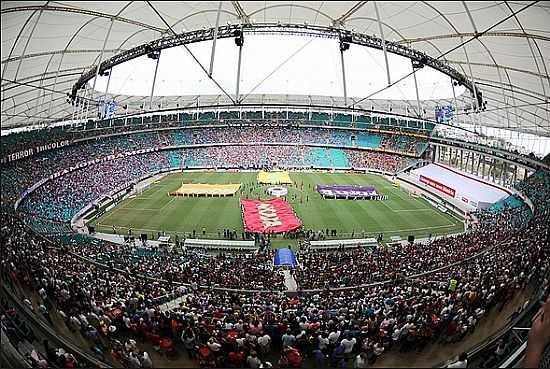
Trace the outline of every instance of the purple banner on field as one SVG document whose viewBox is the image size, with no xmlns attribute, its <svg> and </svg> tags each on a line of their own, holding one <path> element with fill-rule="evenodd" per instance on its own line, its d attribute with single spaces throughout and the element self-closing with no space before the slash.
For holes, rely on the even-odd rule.
<svg viewBox="0 0 550 369">
<path fill-rule="evenodd" d="M 374 187 L 370 187 L 347 185 L 317 185 L 317 190 L 322 196 L 332 198 L 371 198 L 375 196 L 379 195 Z"/>
</svg>

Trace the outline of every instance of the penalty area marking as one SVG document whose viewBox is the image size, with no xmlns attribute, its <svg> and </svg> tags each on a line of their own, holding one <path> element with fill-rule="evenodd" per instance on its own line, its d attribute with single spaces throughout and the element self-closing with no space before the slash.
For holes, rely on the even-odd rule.
<svg viewBox="0 0 550 369">
<path fill-rule="evenodd" d="M 417 228 L 414 230 L 427 229 L 437 228 L 444 227 L 453 227 L 457 225 L 456 223 L 452 222 L 441 214 L 440 213 L 440 212 L 435 209 L 428 208 L 420 209 L 395 210 L 392 208 L 382 200 L 381 202 L 389 209 L 393 212 L 406 212 L 427 211 L 431 211 L 435 212 L 435 213 L 446 221 L 447 225 L 443 226 L 430 227 L 422 228 Z M 408 231 L 406 230 L 398 230 L 394 232 Z M 385 231 L 388 232 L 393 232 L 391 231 Z"/>
<path fill-rule="evenodd" d="M 172 196 L 172 199 L 164 205 L 158 210 L 162 211 L 164 209 L 175 200 L 177 196 Z"/>
</svg>

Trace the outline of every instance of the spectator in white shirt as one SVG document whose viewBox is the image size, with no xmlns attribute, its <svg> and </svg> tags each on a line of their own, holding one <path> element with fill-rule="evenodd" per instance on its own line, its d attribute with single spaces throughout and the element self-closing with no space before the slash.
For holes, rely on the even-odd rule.
<svg viewBox="0 0 550 369">
<path fill-rule="evenodd" d="M 248 356 L 246 361 L 249 367 L 253 369 L 255 369 L 260 368 L 261 364 L 261 360 L 257 357 L 257 353 L 255 351 L 251 351 L 250 355 Z"/>
<path fill-rule="evenodd" d="M 148 353 L 144 351 L 144 352 L 141 353 L 141 357 L 140 358 L 142 367 L 145 368 L 153 368 L 153 364 L 151 359 Z"/>
<path fill-rule="evenodd" d="M 356 357 L 354 365 L 355 368 L 367 368 L 368 366 L 368 358 L 367 353 L 363 352 L 362 352 Z"/>
<path fill-rule="evenodd" d="M 458 361 L 455 362 L 447 366 L 447 368 L 467 368 L 468 361 L 468 357 L 467 353 L 464 352 L 459 355 Z"/>
<path fill-rule="evenodd" d="M 38 292 L 43 301 L 45 301 L 47 297 L 47 295 L 46 291 L 42 286 Z"/>
<path fill-rule="evenodd" d="M 335 345 L 339 338 L 340 337 L 341 331 L 337 330 L 338 331 L 332 331 L 328 336 L 329 343 L 332 345 Z"/>
<path fill-rule="evenodd" d="M 348 334 L 341 342 L 341 343 L 344 347 L 344 354 L 348 354 L 352 353 L 354 347 L 356 343 L 356 339 L 351 337 L 352 336 Z"/>
<path fill-rule="evenodd" d="M 258 338 L 257 342 L 259 347 L 262 354 L 268 353 L 270 349 L 270 347 L 271 339 L 269 335 L 265 334 L 264 335 Z"/>
<path fill-rule="evenodd" d="M 318 337 L 319 349 L 324 352 L 328 349 L 329 343 L 330 343 L 325 332 L 322 332 Z"/>
</svg>

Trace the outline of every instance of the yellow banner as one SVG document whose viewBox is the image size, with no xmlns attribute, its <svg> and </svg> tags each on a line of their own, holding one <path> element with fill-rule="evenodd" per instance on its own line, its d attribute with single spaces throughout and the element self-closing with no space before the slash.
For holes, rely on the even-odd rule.
<svg viewBox="0 0 550 369">
<path fill-rule="evenodd" d="M 183 184 L 179 189 L 169 194 L 172 196 L 203 195 L 208 195 L 223 196 L 234 195 L 240 188 L 241 184 Z"/>
<path fill-rule="evenodd" d="M 258 173 L 257 182 L 263 184 L 291 184 L 293 183 L 289 175 L 288 171 L 284 171 L 270 172 L 262 171 Z"/>
</svg>

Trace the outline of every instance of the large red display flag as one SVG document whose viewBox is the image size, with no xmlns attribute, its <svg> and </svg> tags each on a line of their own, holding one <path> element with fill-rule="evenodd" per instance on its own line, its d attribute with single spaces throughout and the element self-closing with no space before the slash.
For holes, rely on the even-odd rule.
<svg viewBox="0 0 550 369">
<path fill-rule="evenodd" d="M 302 225 L 300 220 L 295 214 L 292 208 L 287 202 L 280 198 L 269 200 L 241 200 L 241 204 L 244 224 L 246 232 L 261 233 L 278 233 L 292 231 L 299 229 Z"/>
</svg>

